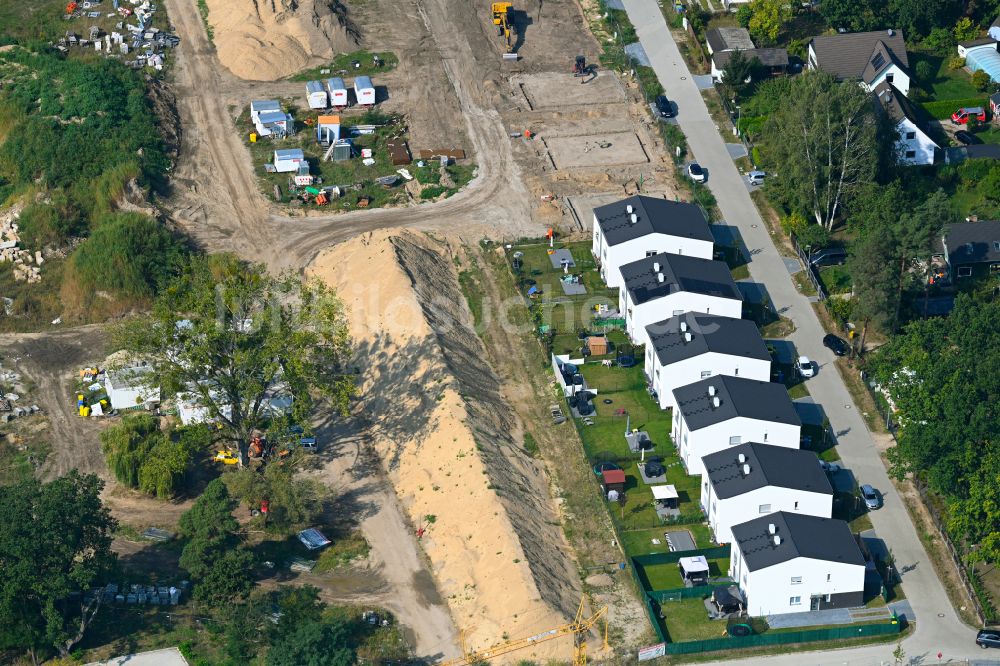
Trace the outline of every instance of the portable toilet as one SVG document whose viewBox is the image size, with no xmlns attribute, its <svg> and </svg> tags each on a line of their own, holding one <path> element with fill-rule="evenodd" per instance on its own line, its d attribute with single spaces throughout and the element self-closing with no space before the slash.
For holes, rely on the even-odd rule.
<svg viewBox="0 0 1000 666">
<path fill-rule="evenodd" d="M 337 115 L 320 115 L 317 120 L 316 134 L 318 142 L 324 145 L 328 145 L 334 143 L 340 139 L 340 117 Z"/>
<path fill-rule="evenodd" d="M 327 79 L 326 85 L 329 95 L 331 106 L 338 109 L 345 108 L 349 105 L 348 96 L 348 92 L 344 80 L 341 78 L 335 77 Z"/>
<path fill-rule="evenodd" d="M 306 83 L 307 98 L 308 104 L 310 109 L 324 109 L 329 106 L 327 90 L 320 81 L 310 81 Z"/>
<path fill-rule="evenodd" d="M 366 76 L 357 76 L 354 81 L 354 89 L 357 103 L 361 105 L 374 105 L 376 102 L 375 89 L 370 78 Z"/>
</svg>

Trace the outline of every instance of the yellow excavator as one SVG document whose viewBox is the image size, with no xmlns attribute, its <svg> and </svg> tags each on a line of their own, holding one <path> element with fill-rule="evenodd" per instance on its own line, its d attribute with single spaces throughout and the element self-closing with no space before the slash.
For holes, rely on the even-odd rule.
<svg viewBox="0 0 1000 666">
<path fill-rule="evenodd" d="M 492 22 L 497 27 L 499 36 L 504 39 L 505 49 L 504 60 L 512 60 L 518 58 L 514 53 L 514 45 L 516 38 L 516 34 L 512 19 L 512 15 L 513 11 L 511 2 L 491 2 Z"/>
</svg>

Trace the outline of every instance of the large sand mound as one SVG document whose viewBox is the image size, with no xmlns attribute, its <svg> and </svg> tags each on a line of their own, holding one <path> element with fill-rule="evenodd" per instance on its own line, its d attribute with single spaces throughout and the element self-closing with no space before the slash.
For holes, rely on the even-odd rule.
<svg viewBox="0 0 1000 666">
<path fill-rule="evenodd" d="M 206 0 L 214 42 L 221 62 L 234 74 L 242 79 L 268 81 L 280 79 L 313 65 L 319 60 L 329 60 L 334 53 L 354 51 L 358 46 L 359 32 L 348 18 L 346 6 L 338 0 Z"/>
<path fill-rule="evenodd" d="M 350 310 L 351 331 L 359 348 L 359 362 L 364 371 L 362 395 L 376 448 L 413 523 L 428 528 L 422 544 L 430 559 L 441 592 L 470 648 L 482 649 L 504 638 L 528 636 L 563 623 L 579 603 L 580 585 L 547 490 L 547 482 L 540 465 L 525 454 L 520 443 L 520 425 L 500 394 L 500 380 L 487 364 L 482 344 L 469 325 L 469 311 L 458 287 L 447 246 L 411 232 L 387 230 L 351 240 L 321 255 L 309 270 L 335 286 Z M 561 639 L 510 654 L 509 661 L 568 656 L 571 642 Z"/>
</svg>

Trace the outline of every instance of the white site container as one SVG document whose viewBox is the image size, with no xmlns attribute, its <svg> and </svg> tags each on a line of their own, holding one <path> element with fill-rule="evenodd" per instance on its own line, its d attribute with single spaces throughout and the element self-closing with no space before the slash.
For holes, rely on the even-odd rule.
<svg viewBox="0 0 1000 666">
<path fill-rule="evenodd" d="M 366 76 L 359 76 L 354 79 L 354 89 L 357 103 L 361 105 L 374 105 L 376 102 L 375 89 L 370 78 Z"/>
<path fill-rule="evenodd" d="M 337 108 L 345 108 L 349 105 L 347 88 L 343 79 L 334 77 L 326 80 L 326 85 L 329 95 L 331 106 Z"/>
<path fill-rule="evenodd" d="M 307 101 L 310 109 L 324 109 L 329 106 L 327 90 L 320 81 L 310 81 L 306 83 L 307 97 Z"/>
</svg>

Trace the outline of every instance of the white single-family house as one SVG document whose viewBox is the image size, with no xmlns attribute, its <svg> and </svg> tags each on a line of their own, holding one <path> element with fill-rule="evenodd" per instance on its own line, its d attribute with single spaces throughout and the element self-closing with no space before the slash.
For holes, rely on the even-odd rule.
<svg viewBox="0 0 1000 666">
<path fill-rule="evenodd" d="M 156 382 L 152 365 L 144 364 L 109 370 L 105 373 L 104 387 L 113 410 L 125 410 L 141 408 L 148 409 L 160 403 L 160 388 Z"/>
<path fill-rule="evenodd" d="M 730 375 L 765 381 L 771 379 L 771 357 L 755 323 L 751 321 L 717 315 L 689 312 L 646 326 L 648 341 L 645 357 L 645 373 L 661 409 L 675 408 L 673 389 L 716 375 Z"/>
<path fill-rule="evenodd" d="M 795 449 L 800 447 L 801 422 L 784 384 L 721 375 L 698 381 L 674 390 L 675 409 L 673 415 L 672 437 L 688 474 L 704 475 L 703 457 L 748 442 L 755 442 Z"/>
<path fill-rule="evenodd" d="M 611 288 L 621 287 L 620 266 L 656 254 L 668 253 L 712 259 L 714 249 L 714 240 L 702 210 L 695 204 L 637 195 L 594 209 L 592 252 L 598 262 L 603 281 Z"/>
<path fill-rule="evenodd" d="M 298 172 L 300 165 L 307 162 L 301 149 L 280 149 L 274 151 L 273 159 L 273 163 L 276 172 L 283 173 Z"/>
<path fill-rule="evenodd" d="M 883 81 L 874 88 L 873 93 L 877 111 L 885 114 L 897 131 L 896 151 L 899 163 L 909 165 L 930 165 L 934 163 L 936 152 L 940 147 L 931 139 L 928 130 L 911 102 L 890 83 Z"/>
<path fill-rule="evenodd" d="M 716 543 L 729 543 L 733 540 L 731 527 L 779 511 L 828 518 L 832 517 L 834 491 L 817 455 L 809 451 L 756 443 L 744 443 L 703 457 L 703 466 L 701 502 Z"/>
<path fill-rule="evenodd" d="M 884 81 L 893 84 L 904 96 L 908 94 L 910 83 L 909 67 L 905 41 L 901 31 L 889 29 L 885 30 L 857 33 L 841 33 L 816 36 L 810 42 L 808 48 L 808 68 L 830 73 L 839 80 L 858 80 L 870 91 Z"/>
<path fill-rule="evenodd" d="M 840 520 L 783 512 L 778 512 L 734 526 L 729 575 L 739 586 L 747 603 L 747 611 L 751 617 L 837 608 L 850 608 L 864 606 L 865 560 L 860 548 L 847 523 Z"/>
<path fill-rule="evenodd" d="M 667 318 L 689 312 L 700 312 L 735 318 L 742 317 L 742 296 L 732 277 L 730 269 L 725 262 L 672 254 L 659 254 L 620 266 L 623 284 L 619 292 L 619 311 L 624 315 L 627 334 L 635 344 L 648 344 L 646 327 Z"/>
</svg>

